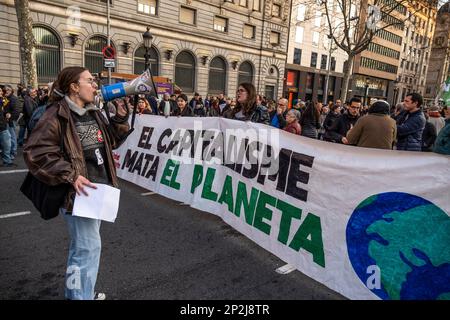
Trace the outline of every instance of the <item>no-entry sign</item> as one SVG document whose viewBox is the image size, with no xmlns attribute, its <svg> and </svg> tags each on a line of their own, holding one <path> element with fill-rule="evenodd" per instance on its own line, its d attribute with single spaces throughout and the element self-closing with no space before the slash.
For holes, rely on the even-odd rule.
<svg viewBox="0 0 450 320">
<path fill-rule="evenodd" d="M 111 46 L 105 46 L 102 50 L 103 57 L 106 59 L 114 59 L 115 57 L 115 49 Z"/>
</svg>

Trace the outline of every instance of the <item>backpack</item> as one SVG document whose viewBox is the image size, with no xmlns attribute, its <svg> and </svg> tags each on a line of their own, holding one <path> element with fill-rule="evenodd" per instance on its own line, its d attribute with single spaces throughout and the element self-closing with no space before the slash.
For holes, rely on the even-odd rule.
<svg viewBox="0 0 450 320">
<path fill-rule="evenodd" d="M 41 118 L 49 104 L 45 104 L 36 108 L 33 112 L 28 124 L 28 129 L 30 133 L 32 133 L 31 132 L 38 122 L 40 118 Z"/>
</svg>

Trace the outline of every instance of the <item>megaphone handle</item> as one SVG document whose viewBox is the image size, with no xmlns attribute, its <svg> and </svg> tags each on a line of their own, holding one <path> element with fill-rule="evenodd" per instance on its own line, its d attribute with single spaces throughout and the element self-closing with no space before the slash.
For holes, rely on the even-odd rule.
<svg viewBox="0 0 450 320">
<path fill-rule="evenodd" d="M 151 67 L 148 68 L 150 75 L 151 79 L 152 81 L 151 81 L 153 86 L 155 97 L 158 97 L 157 87 L 156 86 L 154 81 L 153 81 L 153 77 Z"/>
<path fill-rule="evenodd" d="M 131 124 L 131 129 L 134 129 L 134 124 L 137 111 L 138 100 L 139 98 L 138 94 L 135 94 L 134 97 L 134 102 L 133 100 L 134 105 Z"/>
</svg>

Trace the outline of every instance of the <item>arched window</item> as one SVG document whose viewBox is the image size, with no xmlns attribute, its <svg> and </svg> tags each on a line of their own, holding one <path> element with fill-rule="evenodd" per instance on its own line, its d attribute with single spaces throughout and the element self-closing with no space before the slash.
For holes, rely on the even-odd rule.
<svg viewBox="0 0 450 320">
<path fill-rule="evenodd" d="M 146 47 L 142 46 L 136 50 L 134 57 L 134 74 L 140 74 L 144 71 L 145 65 L 145 48 Z M 149 50 L 149 61 L 151 65 L 151 69 L 153 77 L 154 76 L 158 76 L 159 65 L 159 61 L 158 54 L 155 48 L 151 47 Z"/>
<path fill-rule="evenodd" d="M 58 37 L 50 29 L 40 26 L 34 26 L 32 30 L 37 43 L 35 52 L 38 81 L 38 83 L 47 83 L 56 80 L 57 76 L 61 69 L 60 43 Z"/>
<path fill-rule="evenodd" d="M 85 67 L 88 68 L 91 73 L 99 73 L 106 69 L 104 66 L 104 62 L 102 53 L 102 49 L 107 45 L 107 41 L 106 37 L 100 36 L 95 36 L 87 40 L 85 48 Z M 111 71 L 114 71 L 114 68 L 111 68 Z"/>
<path fill-rule="evenodd" d="M 247 61 L 240 64 L 242 65 L 239 66 L 238 77 L 238 85 L 244 82 L 253 83 L 253 69 L 252 65 L 248 62 Z"/>
<path fill-rule="evenodd" d="M 179 87 L 185 92 L 191 93 L 194 92 L 195 80 L 195 60 L 192 54 L 186 51 L 182 51 L 176 58 L 175 77 L 175 84 Z"/>
<path fill-rule="evenodd" d="M 219 94 L 221 93 L 225 94 L 226 78 L 226 64 L 223 58 L 219 57 L 215 57 L 215 58 L 211 60 L 209 74 L 209 88 L 208 92 L 212 94 Z"/>
</svg>

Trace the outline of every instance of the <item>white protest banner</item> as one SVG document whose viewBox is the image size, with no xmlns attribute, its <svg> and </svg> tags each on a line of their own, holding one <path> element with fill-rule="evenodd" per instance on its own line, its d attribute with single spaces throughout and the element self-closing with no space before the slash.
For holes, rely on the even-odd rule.
<svg viewBox="0 0 450 320">
<path fill-rule="evenodd" d="M 193 207 L 219 216 L 228 224 L 258 244 L 310 277 L 351 299 L 450 299 L 450 157 L 439 154 L 370 149 L 334 144 L 298 136 L 260 124 L 216 118 L 186 118 L 151 116 L 139 116 L 136 120 L 134 132 L 114 154 L 119 177 L 172 199 L 189 204 Z"/>
</svg>

